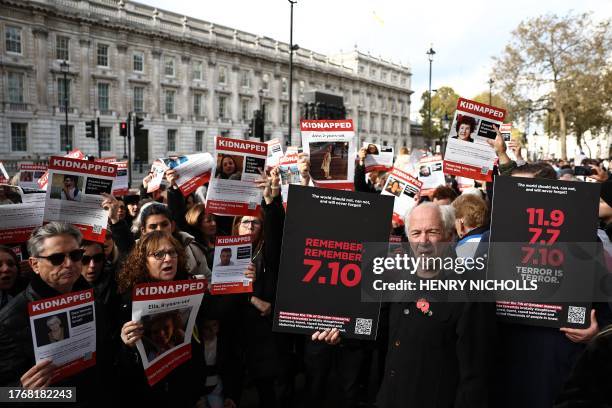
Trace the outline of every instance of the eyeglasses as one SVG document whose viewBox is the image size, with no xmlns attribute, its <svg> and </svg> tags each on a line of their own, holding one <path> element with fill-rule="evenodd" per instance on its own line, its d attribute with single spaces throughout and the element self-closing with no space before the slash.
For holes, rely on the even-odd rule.
<svg viewBox="0 0 612 408">
<path fill-rule="evenodd" d="M 149 256 L 153 256 L 155 259 L 160 260 L 164 260 L 167 254 L 171 258 L 176 258 L 178 257 L 178 253 L 174 250 L 167 250 L 169 251 L 160 250 L 149 254 Z"/>
<path fill-rule="evenodd" d="M 105 257 L 103 253 L 99 253 L 92 256 L 87 255 L 83 255 L 82 260 L 83 265 L 88 265 L 91 261 L 92 260 L 97 264 L 104 261 Z"/>
<path fill-rule="evenodd" d="M 57 253 L 46 256 L 37 256 L 36 258 L 46 259 L 54 266 L 58 266 L 62 265 L 67 257 L 69 257 L 71 261 L 75 262 L 79 262 L 83 259 L 84 251 L 83 249 L 77 249 L 66 253 Z"/>
<path fill-rule="evenodd" d="M 241 220 L 240 224 L 245 226 L 249 224 L 253 225 L 254 226 L 259 226 L 261 225 L 261 221 L 257 220 Z"/>
</svg>

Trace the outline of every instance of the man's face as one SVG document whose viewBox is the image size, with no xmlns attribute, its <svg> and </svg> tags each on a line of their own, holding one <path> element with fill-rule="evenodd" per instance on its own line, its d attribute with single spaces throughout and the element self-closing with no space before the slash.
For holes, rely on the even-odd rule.
<svg viewBox="0 0 612 408">
<path fill-rule="evenodd" d="M 70 189 L 74 188 L 74 182 L 72 178 L 64 178 L 64 181 L 63 181 L 65 189 Z"/>
<path fill-rule="evenodd" d="M 138 212 L 138 203 L 131 203 L 127 204 L 127 209 L 130 215 L 131 216 L 135 218 Z"/>
<path fill-rule="evenodd" d="M 221 266 L 226 266 L 230 264 L 231 258 L 231 251 L 222 251 L 220 255 L 220 262 Z"/>
<path fill-rule="evenodd" d="M 440 210 L 435 207 L 425 205 L 423 206 L 417 206 L 410 214 L 408 222 L 409 228 L 407 232 L 409 242 L 412 250 L 415 257 L 436 257 L 441 256 L 444 252 L 445 247 L 444 242 L 449 242 L 450 237 L 445 230 L 442 221 Z M 439 271 L 416 271 L 420 277 L 428 278 L 436 276 Z"/>
<path fill-rule="evenodd" d="M 66 255 L 61 265 L 54 266 L 49 259 L 31 257 L 30 261 L 33 271 L 39 275 L 48 285 L 62 293 L 67 293 L 71 291 L 73 285 L 81 274 L 82 266 L 81 261 L 73 261 Z M 75 238 L 69 235 L 58 235 L 44 240 L 43 245 L 43 251 L 39 254 L 42 256 L 48 256 L 54 254 L 66 254 L 79 248 L 78 244 Z"/>
<path fill-rule="evenodd" d="M 97 244 L 95 245 L 91 245 L 84 247 L 85 253 L 82 262 L 82 266 L 81 273 L 84 278 L 90 283 L 95 282 L 101 274 L 103 270 L 104 264 L 104 254 L 102 248 Z"/>
</svg>

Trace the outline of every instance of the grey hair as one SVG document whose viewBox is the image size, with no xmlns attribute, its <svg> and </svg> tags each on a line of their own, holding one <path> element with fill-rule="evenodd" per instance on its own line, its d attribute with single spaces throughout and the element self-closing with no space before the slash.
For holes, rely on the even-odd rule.
<svg viewBox="0 0 612 408">
<path fill-rule="evenodd" d="M 49 327 L 51 322 L 53 321 L 57 321 L 61 326 L 62 324 L 62 322 L 60 318 L 56 316 L 53 316 L 46 321 L 46 325 Z"/>
<path fill-rule="evenodd" d="M 412 212 L 415 208 L 420 207 L 424 207 L 435 208 L 439 211 L 443 229 L 446 235 L 452 235 L 455 230 L 455 213 L 454 208 L 450 205 L 441 205 L 435 204 L 431 202 L 424 202 L 420 204 L 411 208 L 406 214 L 404 218 L 405 228 L 406 233 L 408 236 L 409 228 L 409 222 L 410 216 Z"/>
<path fill-rule="evenodd" d="M 44 250 L 44 243 L 46 239 L 61 235 L 68 235 L 74 238 L 79 246 L 81 245 L 82 235 L 78 229 L 71 224 L 60 222 L 50 222 L 36 229 L 32 234 L 27 244 L 29 254 L 33 257 L 39 256 Z"/>
</svg>

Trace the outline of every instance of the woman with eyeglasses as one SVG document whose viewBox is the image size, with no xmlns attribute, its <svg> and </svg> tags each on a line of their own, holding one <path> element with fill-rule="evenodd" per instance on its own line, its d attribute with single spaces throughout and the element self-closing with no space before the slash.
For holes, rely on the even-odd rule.
<svg viewBox="0 0 612 408">
<path fill-rule="evenodd" d="M 119 354 L 119 385 L 122 389 L 120 394 L 126 396 L 127 402 L 137 404 L 137 406 L 163 406 L 192 407 L 201 394 L 206 376 L 201 369 L 205 366 L 198 338 L 192 335 L 192 357 L 180 365 L 152 387 L 147 383 L 142 362 L 136 348 L 136 343 L 143 338 L 144 330 L 142 322 L 132 320 L 132 291 L 136 284 L 151 282 L 161 282 L 188 279 L 185 251 L 180 242 L 165 231 L 153 231 L 144 235 L 138 242 L 126 260 L 125 264 L 118 277 L 118 287 L 121 298 L 118 315 L 121 326 L 120 336 L 122 345 Z"/>
</svg>

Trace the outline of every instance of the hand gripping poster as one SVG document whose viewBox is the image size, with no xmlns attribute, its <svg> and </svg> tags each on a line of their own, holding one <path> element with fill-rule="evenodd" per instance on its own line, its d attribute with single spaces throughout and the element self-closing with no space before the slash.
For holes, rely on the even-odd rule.
<svg viewBox="0 0 612 408">
<path fill-rule="evenodd" d="M 112 194 L 113 185 L 117 172 L 117 166 L 113 164 L 52 156 L 49 162 L 49 187 L 47 189 L 43 222 L 57 221 L 70 223 L 77 227 L 83 235 L 83 239 L 98 242 L 104 242 L 109 214 L 100 206 L 104 198 L 101 193 Z"/>
<path fill-rule="evenodd" d="M 191 343 L 192 335 L 196 319 L 204 293 L 206 285 L 204 280 L 175 281 L 141 284 L 134 287 L 132 297 L 132 320 L 141 322 L 144 327 L 144 334 L 141 340 L 136 343 L 149 385 L 154 385 L 168 375 L 171 371 L 191 358 L 192 352 Z"/>
<path fill-rule="evenodd" d="M 260 207 L 262 196 L 261 191 L 254 182 L 261 177 L 261 172 L 265 171 L 266 161 L 268 154 L 268 147 L 266 143 L 220 137 L 216 137 L 215 165 L 207 193 L 206 212 L 221 215 L 235 216 L 246 215 L 256 215 Z"/>
<path fill-rule="evenodd" d="M 96 364 L 96 319 L 93 289 L 89 289 L 29 303 L 28 310 L 36 363 L 49 359 L 58 367 L 55 372 L 51 382 L 54 383 L 81 371 Z"/>
<path fill-rule="evenodd" d="M 245 277 L 244 273 L 251 261 L 252 251 L 252 237 L 249 235 L 241 236 L 220 236 L 216 237 L 215 249 L 213 258 L 212 279 L 211 278 L 210 292 L 214 295 L 224 294 L 245 293 L 253 291 L 252 280 Z"/>
<path fill-rule="evenodd" d="M 497 158 L 494 149 L 487 141 L 493 141 L 496 137 L 494 126 L 499 128 L 503 123 L 506 110 L 466 99 L 459 98 L 455 115 L 449 134 L 444 160 L 444 173 L 473 179 L 481 181 L 491 181 L 494 163 Z"/>
<path fill-rule="evenodd" d="M 315 187 L 346 190 L 354 190 L 354 178 L 356 150 L 353 120 L 303 120 L 300 122 L 301 130 L 302 144 L 304 151 L 310 158 L 311 164 L 310 173 Z"/>
<path fill-rule="evenodd" d="M 366 268 L 362 271 L 363 245 L 368 242 L 388 242 L 393 208 L 393 197 L 375 194 L 290 185 L 279 275 L 273 327 L 275 331 L 310 335 L 317 330 L 338 328 L 342 337 L 369 340 L 376 339 L 380 304 L 376 302 L 362 302 L 362 278 L 372 272 Z"/>
</svg>

